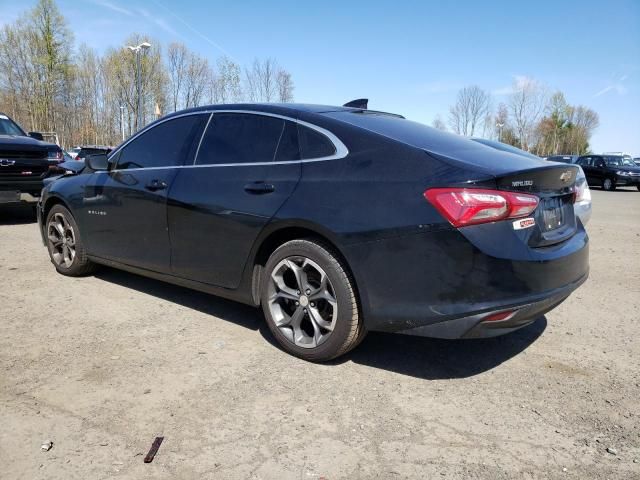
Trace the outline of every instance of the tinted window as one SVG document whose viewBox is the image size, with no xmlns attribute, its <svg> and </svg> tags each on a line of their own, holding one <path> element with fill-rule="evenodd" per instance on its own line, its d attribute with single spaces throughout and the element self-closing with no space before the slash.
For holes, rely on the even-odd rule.
<svg viewBox="0 0 640 480">
<path fill-rule="evenodd" d="M 0 135 L 6 135 L 21 136 L 25 135 L 23 131 L 12 121 L 7 117 L 0 114 Z"/>
<path fill-rule="evenodd" d="M 300 152 L 298 140 L 298 135 L 297 124 L 289 121 L 285 121 L 285 126 L 280 139 L 275 157 L 275 161 L 291 161 L 300 159 Z"/>
<path fill-rule="evenodd" d="M 336 153 L 335 147 L 331 141 L 324 135 L 308 127 L 298 124 L 299 141 L 301 154 L 301 159 L 311 159 L 331 156 Z"/>
<path fill-rule="evenodd" d="M 131 142 L 122 150 L 117 163 L 117 169 L 160 167 L 181 165 L 185 162 L 190 163 L 189 157 L 193 155 L 195 141 L 204 127 L 207 117 L 206 115 L 191 115 L 166 121 L 152 128 Z"/>
<path fill-rule="evenodd" d="M 213 115 L 202 141 L 196 164 L 227 164 L 269 162 L 273 161 L 283 130 L 285 121 L 279 118 L 262 115 L 229 113 L 219 113 Z"/>
</svg>

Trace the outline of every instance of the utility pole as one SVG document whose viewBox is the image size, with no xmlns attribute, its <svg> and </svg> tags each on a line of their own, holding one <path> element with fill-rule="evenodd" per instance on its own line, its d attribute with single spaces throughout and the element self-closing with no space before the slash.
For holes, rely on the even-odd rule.
<svg viewBox="0 0 640 480">
<path fill-rule="evenodd" d="M 123 105 L 120 106 L 121 118 L 121 125 L 122 141 L 126 140 L 125 139 L 125 135 L 124 116 L 124 112 L 125 106 Z"/>
<path fill-rule="evenodd" d="M 127 46 L 128 49 L 133 52 L 136 56 L 136 87 L 137 103 L 137 107 L 136 130 L 140 130 L 142 127 L 143 118 L 142 113 L 142 93 L 141 70 L 141 57 L 142 51 L 150 48 L 152 46 L 148 42 L 144 42 L 136 46 Z"/>
</svg>

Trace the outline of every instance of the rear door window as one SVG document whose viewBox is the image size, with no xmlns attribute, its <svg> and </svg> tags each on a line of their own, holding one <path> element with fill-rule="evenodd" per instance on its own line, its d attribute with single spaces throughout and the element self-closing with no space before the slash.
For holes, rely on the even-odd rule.
<svg viewBox="0 0 640 480">
<path fill-rule="evenodd" d="M 299 145 L 297 124 L 290 121 L 285 121 L 285 125 L 279 141 L 275 158 L 275 161 L 282 162 L 300 160 L 300 149 Z"/>
<path fill-rule="evenodd" d="M 209 115 L 197 114 L 175 118 L 156 125 L 133 140 L 123 148 L 119 154 L 116 169 L 124 169 L 179 166 L 192 161 L 196 145 Z"/>
<path fill-rule="evenodd" d="M 274 158 L 285 129 L 285 119 L 263 115 L 239 113 L 214 113 L 207 129 L 202 139 L 196 163 L 201 165 L 216 164 L 239 164 L 272 162 Z M 284 151 L 283 145 L 283 158 L 292 155 Z"/>
</svg>

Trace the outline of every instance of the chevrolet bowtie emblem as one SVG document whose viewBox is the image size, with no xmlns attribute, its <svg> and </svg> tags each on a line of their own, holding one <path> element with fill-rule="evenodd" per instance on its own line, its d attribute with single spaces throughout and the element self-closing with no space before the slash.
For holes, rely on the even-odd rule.
<svg viewBox="0 0 640 480">
<path fill-rule="evenodd" d="M 15 164 L 15 160 L 4 159 L 0 159 L 0 166 L 4 167 L 7 166 L 11 166 Z"/>
</svg>

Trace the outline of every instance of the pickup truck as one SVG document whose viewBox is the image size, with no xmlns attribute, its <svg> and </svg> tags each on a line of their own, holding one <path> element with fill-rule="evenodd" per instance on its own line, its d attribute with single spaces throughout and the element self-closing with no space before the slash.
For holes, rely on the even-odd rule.
<svg viewBox="0 0 640 480">
<path fill-rule="evenodd" d="M 62 149 L 57 145 L 44 142 L 42 135 L 37 132 L 26 133 L 19 125 L 6 115 L 0 112 L 0 205 L 8 204 L 29 203 L 36 205 L 43 187 L 43 181 L 51 172 L 56 170 L 58 164 L 64 160 Z"/>
</svg>

